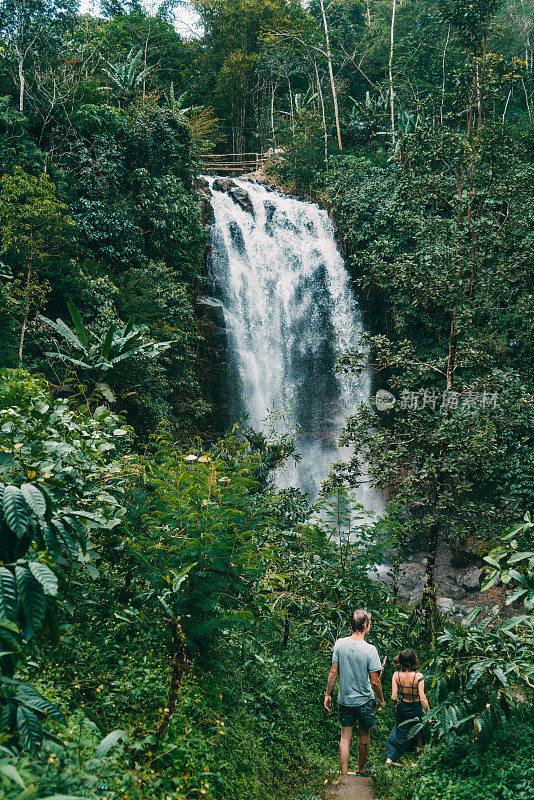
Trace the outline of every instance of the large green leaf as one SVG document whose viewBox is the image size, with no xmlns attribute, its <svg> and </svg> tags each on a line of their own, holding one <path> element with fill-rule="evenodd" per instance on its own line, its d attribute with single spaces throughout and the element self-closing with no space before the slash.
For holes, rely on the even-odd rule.
<svg viewBox="0 0 534 800">
<path fill-rule="evenodd" d="M 77 558 L 79 550 L 77 542 L 71 537 L 64 524 L 59 520 L 57 519 L 53 521 L 53 526 L 55 530 L 59 536 L 63 541 L 69 553 L 73 558 Z"/>
<path fill-rule="evenodd" d="M 96 749 L 95 756 L 100 759 L 104 757 L 112 747 L 121 741 L 127 741 L 128 737 L 125 731 L 120 729 L 117 729 L 108 734 L 99 744 Z"/>
<path fill-rule="evenodd" d="M 60 549 L 60 544 L 57 537 L 55 530 L 46 524 L 41 524 L 41 530 L 43 537 L 47 550 L 51 553 L 57 553 Z"/>
<path fill-rule="evenodd" d="M 44 496 L 37 486 L 29 483 L 23 483 L 20 488 L 23 496 L 27 504 L 31 509 L 39 518 L 43 518 L 46 511 L 46 501 Z"/>
<path fill-rule="evenodd" d="M 123 331 L 122 336 L 125 337 L 132 332 L 134 324 L 134 318 L 132 315 L 128 321 Z"/>
<path fill-rule="evenodd" d="M 6 567 L 2 566 L 0 569 L 0 617 L 14 622 L 17 618 L 17 590 L 15 578 L 12 572 Z"/>
<path fill-rule="evenodd" d="M 89 338 L 86 327 L 84 325 L 78 309 L 74 303 L 69 299 L 67 299 L 67 306 L 73 322 L 75 329 L 77 335 L 85 350 L 87 351 L 89 347 Z"/>
<path fill-rule="evenodd" d="M 17 726 L 23 743 L 26 748 L 33 752 L 37 750 L 42 743 L 43 737 L 43 733 L 41 725 L 38 719 L 32 711 L 19 704 L 17 711 Z"/>
<path fill-rule="evenodd" d="M 13 485 L 9 485 L 5 487 L 2 500 L 2 507 L 6 521 L 11 530 L 20 538 L 27 532 L 29 523 L 29 513 L 28 506 L 19 487 Z"/>
<path fill-rule="evenodd" d="M 20 774 L 13 764 L 6 763 L 0 762 L 0 773 L 17 784 L 24 789 L 25 785 Z"/>
<path fill-rule="evenodd" d="M 45 352 L 46 357 L 49 359 L 59 360 L 66 364 L 69 364 L 74 366 L 78 366 L 84 369 L 91 369 L 91 365 L 78 359 L 73 358 L 66 354 L 49 351 L 50 352 Z"/>
<path fill-rule="evenodd" d="M 115 332 L 115 325 L 111 324 L 106 334 L 102 348 L 101 355 L 103 359 L 108 359 Z"/>
<path fill-rule="evenodd" d="M 56 331 L 64 339 L 78 350 L 84 350 L 84 346 L 80 340 L 70 328 L 60 319 L 55 322 L 44 316 L 39 314 L 37 318 L 44 322 Z"/>
<path fill-rule="evenodd" d="M 31 710 L 59 721 L 64 721 L 64 715 L 57 705 L 48 700 L 44 697 L 31 685 L 15 679 L 2 678 L 2 683 L 17 690 L 15 700 L 26 706 Z"/>
<path fill-rule="evenodd" d="M 26 566 L 15 565 L 15 575 L 18 592 L 20 606 L 23 612 L 24 620 L 24 633 L 27 638 L 31 638 L 40 628 L 44 619 L 46 607 L 46 603 L 43 588 Z"/>
<path fill-rule="evenodd" d="M 32 574 L 42 586 L 45 594 L 54 596 L 57 594 L 58 586 L 58 581 L 56 576 L 50 568 L 40 562 L 32 561 L 27 563 Z"/>
</svg>

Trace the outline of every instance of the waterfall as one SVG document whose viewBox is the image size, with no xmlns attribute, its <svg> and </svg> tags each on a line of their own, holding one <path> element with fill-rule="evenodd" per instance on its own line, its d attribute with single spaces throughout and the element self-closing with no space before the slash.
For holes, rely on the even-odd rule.
<svg viewBox="0 0 534 800">
<path fill-rule="evenodd" d="M 335 238 L 335 230 L 327 213 L 314 204 L 285 196 L 243 179 L 233 183 L 246 194 L 213 189 L 213 178 L 209 178 L 215 222 L 211 229 L 212 264 L 215 296 L 222 302 L 228 337 L 231 400 L 234 418 L 245 413 L 254 429 L 265 431 L 270 423 L 280 432 L 301 428 L 297 443 L 302 459 L 294 468 L 283 469 L 276 475 L 278 486 L 297 486 L 315 498 L 334 460 L 347 460 L 349 452 L 336 446 L 345 419 L 362 401 L 367 403 L 370 393 L 370 377 L 367 371 L 359 375 L 335 375 L 334 368 L 336 353 L 355 347 L 363 329 L 361 312 Z M 357 500 L 367 508 L 377 508 L 375 493 L 364 485 L 357 492 Z M 241 204 L 233 198 L 241 196 Z"/>
</svg>

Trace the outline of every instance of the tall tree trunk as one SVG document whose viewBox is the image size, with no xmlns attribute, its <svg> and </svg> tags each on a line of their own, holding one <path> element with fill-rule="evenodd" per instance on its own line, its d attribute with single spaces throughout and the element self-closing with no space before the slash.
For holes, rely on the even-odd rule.
<svg viewBox="0 0 534 800">
<path fill-rule="evenodd" d="M 328 139 L 326 123 L 324 100 L 321 86 L 317 64 L 314 60 L 315 73 L 316 73 L 317 88 L 320 101 L 322 121 L 324 140 L 325 164 L 328 172 Z"/>
<path fill-rule="evenodd" d="M 320 0 L 320 4 L 323 22 L 325 36 L 326 50 L 326 54 L 330 81 L 332 93 L 334 109 L 337 138 L 339 149 L 342 150 L 342 144 L 340 126 L 338 105 L 337 92 L 334 79 L 331 55 L 330 44 L 327 19 L 324 4 L 324 0 Z"/>
<path fill-rule="evenodd" d="M 162 716 L 157 726 L 155 734 L 156 742 L 159 743 L 168 726 L 176 705 L 177 700 L 184 676 L 187 670 L 187 662 L 184 636 L 178 619 L 168 620 L 171 629 L 172 643 L 171 678 L 166 705 Z"/>
<path fill-rule="evenodd" d="M 148 32 L 145 42 L 144 53 L 144 72 L 147 68 L 147 51 L 149 36 Z M 143 91 L 142 95 L 144 103 L 146 99 L 146 74 L 143 80 Z"/>
<path fill-rule="evenodd" d="M 22 57 L 19 54 L 18 63 L 19 87 L 19 111 L 22 112 L 24 111 L 24 100 L 25 84 L 24 65 Z"/>
<path fill-rule="evenodd" d="M 290 122 L 293 138 L 295 134 L 294 114 L 293 107 L 293 97 L 291 85 L 289 77 L 288 78 L 289 97 L 290 101 Z"/>
<path fill-rule="evenodd" d="M 22 368 L 23 350 L 26 330 L 29 316 L 30 299 L 31 281 L 33 268 L 31 256 L 28 263 L 27 275 L 23 299 L 23 318 L 18 352 L 19 364 L 19 368 Z"/>
<path fill-rule="evenodd" d="M 451 25 L 449 24 L 446 41 L 444 47 L 442 59 L 442 90 L 441 94 L 440 117 L 440 122 L 443 126 L 443 113 L 445 96 L 446 80 L 446 73 L 445 66 L 446 54 L 449 42 Z"/>
<path fill-rule="evenodd" d="M 272 81 L 271 86 L 271 104 L 270 108 L 271 126 L 271 130 L 273 142 L 273 148 L 277 147 L 276 146 L 275 134 L 274 119 L 274 109 L 275 89 L 275 85 Z"/>
<path fill-rule="evenodd" d="M 394 100 L 393 69 L 394 43 L 394 36 L 396 12 L 396 0 L 392 0 L 392 10 L 390 34 L 390 49 L 388 66 L 389 82 L 390 110 L 392 139 L 394 143 L 396 142 L 395 125 L 395 109 Z"/>
</svg>

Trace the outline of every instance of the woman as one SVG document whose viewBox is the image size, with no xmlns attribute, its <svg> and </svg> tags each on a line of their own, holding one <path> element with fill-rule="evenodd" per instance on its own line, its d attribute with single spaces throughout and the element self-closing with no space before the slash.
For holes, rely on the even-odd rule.
<svg viewBox="0 0 534 800">
<path fill-rule="evenodd" d="M 428 713 L 429 705 L 424 690 L 424 675 L 417 670 L 419 666 L 416 653 L 411 648 L 400 652 L 394 661 L 398 669 L 392 677 L 392 700 L 395 706 L 395 726 L 389 736 L 386 745 L 386 766 L 394 763 L 417 743 L 419 750 L 423 745 L 423 737 L 421 732 L 415 737 L 410 738 L 411 724 L 401 727 L 401 723 L 413 720 L 414 725 L 422 720 L 423 710 Z"/>
</svg>

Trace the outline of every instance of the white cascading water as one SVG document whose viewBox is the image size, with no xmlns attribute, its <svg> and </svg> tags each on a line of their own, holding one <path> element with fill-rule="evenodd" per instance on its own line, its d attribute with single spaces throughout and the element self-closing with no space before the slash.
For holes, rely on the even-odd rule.
<svg viewBox="0 0 534 800">
<path fill-rule="evenodd" d="M 230 364 L 233 417 L 246 414 L 252 427 L 265 432 L 271 425 L 279 432 L 302 429 L 296 445 L 303 459 L 293 468 L 286 468 L 277 474 L 279 487 L 297 486 L 315 499 L 333 461 L 346 460 L 350 451 L 337 447 L 337 440 L 346 418 L 362 402 L 368 402 L 370 394 L 370 378 L 367 372 L 357 375 L 335 375 L 334 368 L 336 353 L 354 348 L 363 329 L 361 312 L 335 238 L 334 227 L 327 213 L 314 204 L 279 194 L 249 181 L 235 179 L 234 184 L 246 191 L 253 205 L 253 215 L 245 210 L 226 192 L 213 190 L 213 178 L 209 178 L 215 222 L 211 230 L 212 264 L 215 294 L 222 302 L 228 337 L 228 356 Z M 357 490 L 355 499 L 368 509 L 378 510 L 379 503 L 375 492 L 365 483 Z"/>
</svg>

